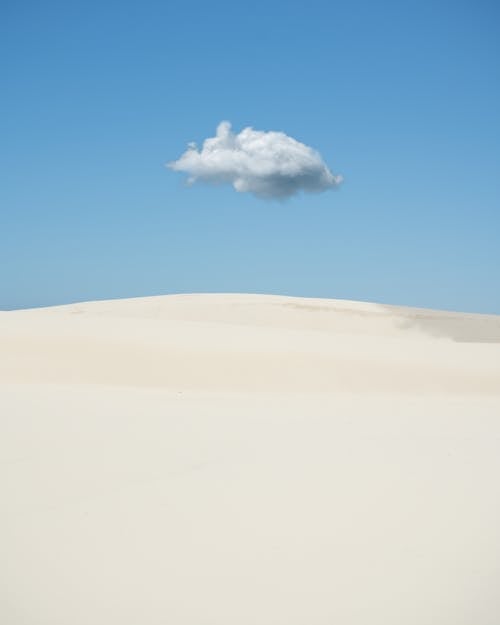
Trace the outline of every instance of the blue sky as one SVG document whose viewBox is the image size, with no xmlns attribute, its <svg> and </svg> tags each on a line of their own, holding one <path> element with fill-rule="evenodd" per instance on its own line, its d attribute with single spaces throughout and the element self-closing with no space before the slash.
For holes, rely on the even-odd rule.
<svg viewBox="0 0 500 625">
<path fill-rule="evenodd" d="M 500 314 L 500 10 L 494 1 L 347 2 L 321 1 L 185 2 L 17 2 L 6 0 L 1 7 L 0 45 L 4 67 L 1 77 L 0 309 L 37 306 L 84 300 L 185 292 L 253 292 L 353 299 Z M 263 200 L 228 187 L 186 186 L 182 176 L 165 168 L 165 163 L 179 157 L 189 142 L 212 136 L 220 120 L 230 120 L 236 132 L 249 125 L 260 130 L 279 130 L 317 149 L 331 169 L 346 179 L 337 191 L 296 196 L 285 202 Z"/>
</svg>

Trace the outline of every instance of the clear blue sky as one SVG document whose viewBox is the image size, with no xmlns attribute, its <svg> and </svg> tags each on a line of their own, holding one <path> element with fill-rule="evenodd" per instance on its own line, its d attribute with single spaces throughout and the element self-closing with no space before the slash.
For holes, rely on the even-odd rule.
<svg viewBox="0 0 500 625">
<path fill-rule="evenodd" d="M 500 314 L 500 5 L 492 0 L 355 1 L 160 1 L 46 2 L 3 0 L 0 10 L 1 84 L 0 309 L 37 306 L 83 300 L 185 292 L 253 292 L 354 299 Z M 327 164 L 346 179 L 339 191 L 297 196 L 285 202 L 264 201 L 227 187 L 185 186 L 180 176 L 164 168 L 166 162 L 179 157 L 189 141 L 202 141 L 226 118 L 237 131 L 248 124 L 259 130 L 281 130 L 320 151 Z"/>
</svg>

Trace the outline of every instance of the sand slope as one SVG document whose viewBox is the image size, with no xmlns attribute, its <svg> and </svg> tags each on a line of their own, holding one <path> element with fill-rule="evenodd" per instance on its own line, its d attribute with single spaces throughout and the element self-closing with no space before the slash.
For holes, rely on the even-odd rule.
<svg viewBox="0 0 500 625">
<path fill-rule="evenodd" d="M 42 309 L 0 313 L 0 622 L 16 625 L 168 625 L 499 624 L 500 611 L 500 317 L 393 307 L 355 302 L 254 295 L 205 295 L 199 294 L 87 303 Z"/>
</svg>

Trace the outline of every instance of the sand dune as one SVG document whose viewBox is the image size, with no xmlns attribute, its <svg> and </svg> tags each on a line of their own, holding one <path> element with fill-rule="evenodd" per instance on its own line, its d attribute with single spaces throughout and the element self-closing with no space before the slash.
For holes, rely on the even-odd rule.
<svg viewBox="0 0 500 625">
<path fill-rule="evenodd" d="M 195 294 L 83 303 L 35 310 L 0 312 L 0 622 L 10 625 L 306 625 L 499 624 L 500 613 L 500 317 L 406 308 L 356 302 L 255 295 Z"/>
</svg>

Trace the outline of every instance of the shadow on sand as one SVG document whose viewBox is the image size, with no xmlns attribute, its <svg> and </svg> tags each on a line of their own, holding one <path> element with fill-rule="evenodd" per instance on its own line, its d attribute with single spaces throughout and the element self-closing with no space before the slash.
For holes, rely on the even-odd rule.
<svg viewBox="0 0 500 625">
<path fill-rule="evenodd" d="M 397 326 L 402 329 L 417 329 L 431 336 L 447 338 L 457 342 L 486 343 L 500 343 L 500 316 L 494 315 L 457 313 L 442 311 L 427 311 L 423 309 L 410 309 L 406 312 L 403 308 L 394 309 L 394 307 L 384 306 L 388 313 L 392 315 Z"/>
</svg>

